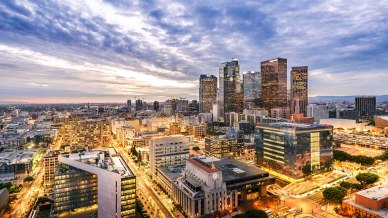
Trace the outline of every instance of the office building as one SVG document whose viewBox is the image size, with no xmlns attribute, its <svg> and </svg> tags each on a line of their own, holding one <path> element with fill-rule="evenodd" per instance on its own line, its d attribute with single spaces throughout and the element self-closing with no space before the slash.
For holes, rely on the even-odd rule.
<svg viewBox="0 0 388 218">
<path fill-rule="evenodd" d="M 182 98 L 178 100 L 177 101 L 177 111 L 180 112 L 187 112 L 189 108 L 189 104 L 187 99 Z"/>
<path fill-rule="evenodd" d="M 278 122 L 276 123 L 265 123 L 256 125 L 255 142 L 257 158 L 257 161 L 259 165 L 291 178 L 294 179 L 300 179 L 307 175 L 320 172 L 326 171 L 330 169 L 331 161 L 332 157 L 333 127 L 329 126 L 308 124 L 303 124 L 283 122 Z"/>
<path fill-rule="evenodd" d="M 50 197 L 53 193 L 54 183 L 55 173 L 58 167 L 58 155 L 61 153 L 57 150 L 53 151 L 51 151 L 47 152 L 45 156 L 43 157 L 44 163 L 44 180 L 43 178 L 44 184 L 44 190 L 45 194 L 49 195 Z"/>
<path fill-rule="evenodd" d="M 138 99 L 135 101 L 135 110 L 137 111 L 141 111 L 143 108 L 143 104 L 142 100 Z"/>
<path fill-rule="evenodd" d="M 236 157 L 239 151 L 239 146 L 238 142 L 236 138 L 218 137 L 207 137 L 209 138 L 205 138 L 205 152 L 207 155 L 216 157 L 221 159 L 223 158 L 230 157 Z"/>
<path fill-rule="evenodd" d="M 193 140 L 191 136 L 175 135 L 170 136 L 166 136 L 156 137 L 149 139 L 148 144 L 150 152 L 150 160 L 149 165 L 150 163 L 151 174 L 154 180 L 157 176 L 157 169 L 164 166 L 181 166 L 185 164 L 185 160 L 189 157 L 189 152 L 190 146 Z"/>
<path fill-rule="evenodd" d="M 237 59 L 234 58 L 229 62 L 222 63 L 219 69 L 218 97 L 218 101 L 219 119 L 223 119 L 225 113 L 232 112 L 243 112 L 243 93 L 242 86 L 240 80 L 240 73 L 239 64 Z"/>
<path fill-rule="evenodd" d="M 217 101 L 217 77 L 216 77 L 212 75 L 200 75 L 199 82 L 199 112 L 204 113 L 208 113 L 212 111 L 213 103 L 214 105 Z"/>
<path fill-rule="evenodd" d="M 357 112 L 358 112 L 360 116 L 371 116 L 375 114 L 376 110 L 376 97 L 374 96 L 358 96 L 360 97 L 355 97 L 355 108 Z"/>
<path fill-rule="evenodd" d="M 123 159 L 112 147 L 107 150 L 104 150 L 60 155 L 58 158 L 59 166 L 55 176 L 54 195 L 54 213 L 59 214 L 86 207 L 98 207 L 98 217 L 132 217 L 135 215 L 136 183 L 136 179 L 134 175 Z"/>
<path fill-rule="evenodd" d="M 156 111 L 159 111 L 160 108 L 159 103 L 158 101 L 154 101 L 153 105 L 153 109 Z"/>
<path fill-rule="evenodd" d="M 206 215 L 215 215 L 229 210 L 229 212 L 238 207 L 239 201 L 252 200 L 266 195 L 266 186 L 274 183 L 276 181 L 266 172 L 261 170 L 256 167 L 245 164 L 237 160 L 231 159 L 220 160 L 215 158 L 210 158 L 200 159 L 195 158 L 186 160 L 186 168 L 182 171 L 181 176 L 177 177 L 172 173 L 164 169 L 162 174 L 166 176 L 166 178 L 170 177 L 177 178 L 172 180 L 172 198 L 177 204 L 181 206 L 185 216 L 190 218 L 203 217 Z"/>
<path fill-rule="evenodd" d="M 290 111 L 288 107 L 279 107 L 277 108 L 271 108 L 270 111 L 270 117 L 273 118 L 281 118 L 285 119 L 289 117 L 290 113 Z"/>
<path fill-rule="evenodd" d="M 262 73 L 253 71 L 243 72 L 243 79 L 244 99 L 244 108 L 254 108 L 261 107 L 261 101 L 262 81 L 261 74 Z"/>
<path fill-rule="evenodd" d="M 131 104 L 131 100 L 127 100 L 127 109 L 130 113 L 132 108 Z"/>
<path fill-rule="evenodd" d="M 287 59 L 278 58 L 274 59 L 261 62 L 262 91 L 262 101 L 263 107 L 269 110 L 272 108 L 287 107 Z"/>
<path fill-rule="evenodd" d="M 341 212 L 348 217 L 357 217 L 380 218 L 384 218 L 388 217 L 388 204 L 387 206 L 388 198 L 388 183 L 384 183 L 374 187 L 364 190 L 358 192 L 354 194 L 354 198 L 345 199 L 342 203 L 342 208 Z"/>
<path fill-rule="evenodd" d="M 313 117 L 316 122 L 319 122 L 320 119 L 328 119 L 329 117 L 329 110 L 327 106 L 325 105 L 309 104 L 307 107 L 307 117 Z"/>
<path fill-rule="evenodd" d="M 178 99 L 172 98 L 170 99 L 168 99 L 165 104 L 164 111 L 167 115 L 171 115 L 175 114 L 176 110 L 177 112 L 177 107 Z"/>
<path fill-rule="evenodd" d="M 295 113 L 297 114 L 301 113 L 305 116 L 307 116 L 308 94 L 308 67 L 306 66 L 302 66 L 298 67 L 292 67 L 291 74 L 291 113 Z"/>
</svg>

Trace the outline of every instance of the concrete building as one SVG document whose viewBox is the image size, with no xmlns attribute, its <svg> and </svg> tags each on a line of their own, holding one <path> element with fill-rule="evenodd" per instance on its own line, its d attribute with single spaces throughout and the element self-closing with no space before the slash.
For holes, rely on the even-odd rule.
<svg viewBox="0 0 388 218">
<path fill-rule="evenodd" d="M 342 207 L 346 215 L 350 217 L 357 217 L 380 218 L 384 218 L 388 217 L 388 183 L 380 185 L 364 190 L 355 193 L 354 198 L 349 199 L 342 201 Z"/>
<path fill-rule="evenodd" d="M 55 176 L 54 195 L 54 209 L 55 213 L 59 213 L 73 210 L 79 208 L 98 205 L 98 217 L 132 217 L 135 215 L 136 183 L 136 178 L 121 156 L 111 147 L 107 150 L 95 151 L 81 153 L 65 154 L 59 156 L 58 160 L 60 164 Z"/>
<path fill-rule="evenodd" d="M 51 151 L 47 152 L 43 158 L 44 164 L 44 180 L 43 178 L 44 184 L 44 192 L 49 196 L 51 196 L 53 193 L 55 173 L 58 167 L 59 162 L 58 161 L 58 155 L 60 155 L 60 151 L 56 150 L 57 151 Z"/>
<path fill-rule="evenodd" d="M 4 188 L 0 190 L 0 211 L 2 211 L 7 205 L 9 201 L 9 192 L 7 188 Z"/>
<path fill-rule="evenodd" d="M 307 117 L 313 117 L 316 122 L 319 122 L 320 119 L 328 119 L 329 117 L 329 111 L 327 106 L 325 105 L 321 105 L 311 104 L 307 106 Z"/>
<path fill-rule="evenodd" d="M 160 106 L 158 101 L 154 101 L 153 106 L 153 111 L 154 109 L 157 113 L 160 109 Z"/>
<path fill-rule="evenodd" d="M 127 100 L 127 108 L 128 112 L 131 112 L 132 110 L 131 100 Z"/>
<path fill-rule="evenodd" d="M 375 126 L 379 128 L 384 128 L 388 127 L 388 116 L 374 116 Z"/>
<path fill-rule="evenodd" d="M 199 82 L 199 112 L 204 113 L 208 113 L 212 111 L 213 103 L 214 105 L 217 101 L 217 77 L 216 77 L 212 75 L 200 75 Z"/>
<path fill-rule="evenodd" d="M 276 123 L 265 123 L 256 125 L 255 141 L 257 160 L 258 165 L 262 166 L 292 179 L 300 179 L 311 174 L 330 170 L 332 155 L 333 131 L 333 127 L 329 126 L 309 124 L 303 124 L 282 122 Z"/>
<path fill-rule="evenodd" d="M 190 146 L 193 140 L 191 136 L 175 135 L 170 136 L 154 137 L 148 141 L 150 153 L 150 161 L 149 161 L 151 172 L 153 179 L 156 179 L 157 175 L 157 169 L 161 167 L 168 166 L 181 166 L 185 164 L 186 159 L 188 159 Z"/>
<path fill-rule="evenodd" d="M 209 156 L 213 156 L 217 158 L 236 157 L 239 151 L 239 144 L 236 138 L 216 137 L 212 137 L 210 138 L 205 138 L 205 151 Z"/>
<path fill-rule="evenodd" d="M 141 111 L 143 108 L 143 104 L 142 100 L 138 99 L 135 101 L 135 110 L 137 111 Z"/>
<path fill-rule="evenodd" d="M 185 215 L 190 218 L 198 217 L 202 217 L 206 215 L 215 215 L 225 211 L 231 211 L 238 206 L 239 202 L 255 199 L 258 197 L 266 195 L 266 186 L 274 183 L 276 181 L 266 172 L 261 170 L 256 167 L 247 165 L 237 160 L 232 159 L 218 160 L 210 157 L 210 160 L 193 158 L 186 161 L 186 168 L 177 179 L 172 182 L 172 198 L 177 204 L 181 205 Z"/>
<path fill-rule="evenodd" d="M 358 112 L 360 116 L 370 116 L 375 114 L 376 110 L 376 97 L 374 96 L 358 96 L 360 97 L 355 97 L 355 108 L 357 112 Z"/>
</svg>

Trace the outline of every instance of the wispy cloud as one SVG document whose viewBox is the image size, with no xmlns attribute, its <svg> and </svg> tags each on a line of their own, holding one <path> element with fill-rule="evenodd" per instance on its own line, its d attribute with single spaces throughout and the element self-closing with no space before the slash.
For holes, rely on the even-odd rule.
<svg viewBox="0 0 388 218">
<path fill-rule="evenodd" d="M 288 58 L 289 67 L 297 65 L 310 65 L 310 90 L 313 95 L 388 94 L 388 88 L 384 83 L 388 78 L 388 15 L 388 3 L 384 1 L 369 2 L 332 0 L 326 1 L 247 1 L 236 4 L 225 1 L 198 1 L 188 2 L 163 0 L 145 1 L 103 0 L 89 1 L 5 0 L 0 3 L 0 90 L 0 98 L 7 100 L 22 100 L 34 101 L 38 99 L 49 101 L 55 99 L 59 101 L 123 101 L 128 97 L 143 96 L 151 100 L 162 100 L 170 96 L 180 96 L 193 99 L 197 97 L 198 75 L 205 73 L 216 74 L 220 63 L 236 57 L 240 60 L 241 71 L 258 70 L 260 61 L 278 56 Z"/>
</svg>

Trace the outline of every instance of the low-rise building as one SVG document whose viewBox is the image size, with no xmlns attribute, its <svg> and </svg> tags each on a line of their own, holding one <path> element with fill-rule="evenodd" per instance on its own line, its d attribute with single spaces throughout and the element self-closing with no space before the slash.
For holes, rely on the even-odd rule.
<svg viewBox="0 0 388 218">
<path fill-rule="evenodd" d="M 388 217 L 388 183 L 380 185 L 364 190 L 355 193 L 354 198 L 345 200 L 342 203 L 343 212 L 347 215 L 350 216 L 374 218 L 384 218 Z"/>
</svg>

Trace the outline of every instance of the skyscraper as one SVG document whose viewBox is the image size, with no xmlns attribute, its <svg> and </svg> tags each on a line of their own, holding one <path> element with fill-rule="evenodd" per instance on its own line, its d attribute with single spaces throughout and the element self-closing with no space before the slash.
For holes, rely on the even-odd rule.
<svg viewBox="0 0 388 218">
<path fill-rule="evenodd" d="M 131 100 L 127 100 L 127 108 L 130 113 L 131 111 Z"/>
<path fill-rule="evenodd" d="M 262 73 L 253 71 L 243 72 L 243 79 L 244 99 L 244 108 L 260 107 L 261 106 L 261 102 L 262 82 L 261 74 Z"/>
<path fill-rule="evenodd" d="M 143 104 L 142 100 L 138 99 L 137 101 L 136 99 L 135 107 L 136 111 L 141 111 L 143 108 Z"/>
<path fill-rule="evenodd" d="M 307 117 L 308 94 L 308 67 L 306 66 L 302 66 L 298 67 L 292 67 L 291 74 L 291 113 L 303 113 L 305 117 L 306 115 Z"/>
<path fill-rule="evenodd" d="M 213 104 L 217 102 L 217 77 L 216 77 L 212 75 L 201 75 L 199 79 L 199 111 L 202 113 L 207 113 L 211 111 L 213 106 Z"/>
<path fill-rule="evenodd" d="M 287 59 L 277 58 L 275 59 L 269 60 L 261 62 L 262 89 L 262 97 L 263 107 L 267 109 L 275 108 L 280 107 L 287 107 Z"/>
<path fill-rule="evenodd" d="M 241 86 L 239 68 L 238 59 L 232 58 L 231 62 L 222 63 L 219 69 L 218 97 L 219 117 L 223 119 L 224 113 L 231 112 L 242 112 L 243 108 L 243 91 Z"/>
<path fill-rule="evenodd" d="M 157 111 L 159 111 L 159 102 L 158 101 L 154 101 L 153 106 L 154 106 L 154 110 Z"/>
<path fill-rule="evenodd" d="M 376 110 L 376 97 L 374 96 L 358 96 L 360 97 L 355 97 L 355 107 L 360 116 L 369 116 L 374 114 Z"/>
</svg>

